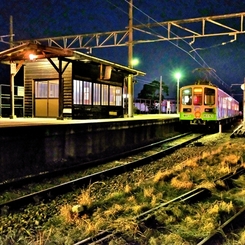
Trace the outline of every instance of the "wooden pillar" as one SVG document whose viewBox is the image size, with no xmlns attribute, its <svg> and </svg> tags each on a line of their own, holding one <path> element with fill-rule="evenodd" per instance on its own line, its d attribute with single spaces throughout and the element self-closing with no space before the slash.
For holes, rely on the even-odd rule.
<svg viewBox="0 0 245 245">
<path fill-rule="evenodd" d="M 16 73 L 16 64 L 11 62 L 10 65 L 10 108 L 11 110 L 10 119 L 14 119 L 16 118 L 15 111 L 14 94 L 14 77 Z"/>
<path fill-rule="evenodd" d="M 63 71 L 62 73 L 62 61 L 63 60 L 59 59 L 59 66 L 58 70 L 59 78 L 59 114 L 57 119 L 62 120 L 63 120 L 63 110 L 64 104 L 63 106 L 64 96 L 64 89 L 62 75 Z"/>
</svg>

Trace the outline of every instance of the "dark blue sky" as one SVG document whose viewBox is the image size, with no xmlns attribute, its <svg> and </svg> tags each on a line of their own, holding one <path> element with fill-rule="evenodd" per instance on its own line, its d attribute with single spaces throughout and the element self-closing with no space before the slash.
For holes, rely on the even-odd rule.
<svg viewBox="0 0 245 245">
<path fill-rule="evenodd" d="M 96 0 L 27 0 L 23 1 L 15 0 L 1 0 L 0 17 L 0 36 L 5 35 L 9 33 L 9 16 L 13 15 L 14 39 L 18 40 L 90 33 L 104 32 L 118 30 L 123 30 L 128 24 L 128 2 L 124 0 L 106 0 L 102 1 Z M 183 75 L 180 81 L 180 86 L 189 82 L 193 83 L 193 76 L 197 75 L 192 72 L 195 68 L 200 68 L 200 60 L 194 59 L 174 45 L 166 41 L 160 42 L 144 44 L 139 44 L 134 46 L 134 57 L 139 58 L 140 64 L 135 68 L 143 71 L 148 74 L 144 77 L 140 77 L 135 87 L 135 93 L 136 97 L 144 84 L 160 78 L 161 75 L 163 80 L 170 90 L 170 96 L 174 96 L 176 92 L 176 80 L 172 75 L 176 70 L 180 70 Z M 167 1 L 159 0 L 133 0 L 134 7 L 133 14 L 134 17 L 133 22 L 137 24 L 167 21 L 226 14 L 245 12 L 245 1 L 237 0 L 171 0 Z M 245 43 L 245 35 L 239 35 L 236 42 L 221 45 L 221 43 L 229 40 L 229 37 L 221 37 L 200 39 L 193 44 L 193 48 L 205 48 L 197 51 L 204 63 L 214 69 L 219 78 L 227 85 L 242 83 L 245 75 Z M 111 48 L 93 49 L 93 55 L 126 65 L 128 53 L 127 47 L 122 47 L 116 48 Z M 8 45 L 0 43 L 0 50 L 8 49 Z M 187 50 L 186 44 L 182 41 L 177 44 Z M 210 78 L 213 82 L 220 86 L 222 84 L 211 77 Z"/>
</svg>

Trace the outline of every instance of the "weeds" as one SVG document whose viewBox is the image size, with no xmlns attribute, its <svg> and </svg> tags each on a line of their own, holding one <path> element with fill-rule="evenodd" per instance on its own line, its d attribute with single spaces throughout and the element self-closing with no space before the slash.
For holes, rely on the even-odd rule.
<svg viewBox="0 0 245 245">
<path fill-rule="evenodd" d="M 209 234 L 230 216 L 234 214 L 236 205 L 245 205 L 244 189 L 237 189 L 245 185 L 245 178 L 242 176 L 235 181 L 236 191 L 216 196 L 218 200 L 213 203 L 205 202 L 192 205 L 182 204 L 175 204 L 159 210 L 155 213 L 157 230 L 146 227 L 142 228 L 134 219 L 135 216 L 160 204 L 168 201 L 196 187 L 202 187 L 210 189 L 215 192 L 214 180 L 223 175 L 232 172 L 239 164 L 243 164 L 242 150 L 235 152 L 233 144 L 227 143 L 208 151 L 199 152 L 197 157 L 189 157 L 179 163 L 174 163 L 170 170 L 159 166 L 155 172 L 144 173 L 143 168 L 132 172 L 132 178 L 127 174 L 121 176 L 112 182 L 97 182 L 82 190 L 76 197 L 72 197 L 64 203 L 54 202 L 57 212 L 53 212 L 48 216 L 49 210 L 41 205 L 32 212 L 23 214 L 21 218 L 17 216 L 7 216 L 4 212 L 1 221 L 4 225 L 0 227 L 1 238 L 0 242 L 8 244 L 29 244 L 33 245 L 58 244 L 74 244 L 75 240 L 80 240 L 104 230 L 112 229 L 121 233 L 140 244 L 165 244 L 188 245 L 197 241 Z M 26 227 L 31 224 L 31 232 L 23 231 L 14 233 L 13 230 L 17 230 L 21 227 Z M 123 237 L 109 243 L 111 244 L 125 244 L 127 238 Z M 243 244 L 245 233 L 241 232 L 236 244 Z M 43 224 L 42 218 L 43 216 L 51 217 L 49 221 Z M 225 182 L 219 181 L 219 185 L 225 186 Z M 8 233 L 6 233 L 7 227 L 12 227 Z"/>
</svg>

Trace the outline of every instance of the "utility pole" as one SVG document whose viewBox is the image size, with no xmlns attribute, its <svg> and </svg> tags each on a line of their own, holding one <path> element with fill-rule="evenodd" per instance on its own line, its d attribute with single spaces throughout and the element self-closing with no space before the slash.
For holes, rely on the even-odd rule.
<svg viewBox="0 0 245 245">
<path fill-rule="evenodd" d="M 10 119 L 12 119 L 16 118 L 15 113 L 14 93 L 14 77 L 16 73 L 16 64 L 11 61 L 10 62 L 10 106 L 11 112 Z M 14 47 L 13 46 L 13 18 L 14 17 L 10 16 L 10 48 Z"/>
<path fill-rule="evenodd" d="M 128 45 L 128 66 L 129 68 L 133 68 L 132 60 L 133 56 L 133 0 L 130 0 L 129 7 L 129 26 Z M 134 98 L 133 91 L 133 76 L 134 75 L 130 74 L 128 76 L 128 117 L 133 117 L 133 96 Z"/>
<path fill-rule="evenodd" d="M 160 82 L 159 95 L 159 114 L 161 114 L 161 109 L 162 95 L 162 76 L 160 76 Z"/>
</svg>

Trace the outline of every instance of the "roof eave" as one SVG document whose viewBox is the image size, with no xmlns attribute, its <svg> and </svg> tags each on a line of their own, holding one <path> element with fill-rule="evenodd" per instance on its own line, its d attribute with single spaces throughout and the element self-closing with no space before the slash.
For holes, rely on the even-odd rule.
<svg viewBox="0 0 245 245">
<path fill-rule="evenodd" d="M 142 76 L 146 75 L 147 74 L 143 72 L 135 69 L 112 62 L 99 58 L 86 54 L 81 52 L 75 51 L 73 51 L 74 57 L 76 59 L 82 61 L 82 60 L 87 61 L 92 61 L 100 64 L 104 64 L 105 65 L 114 67 L 114 68 L 122 70 L 130 74 Z"/>
</svg>

